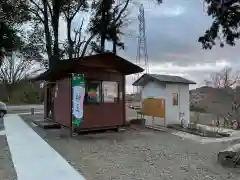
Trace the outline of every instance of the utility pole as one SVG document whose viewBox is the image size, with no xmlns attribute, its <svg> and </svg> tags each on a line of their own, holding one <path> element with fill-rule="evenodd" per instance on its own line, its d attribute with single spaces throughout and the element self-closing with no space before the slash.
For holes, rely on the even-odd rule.
<svg viewBox="0 0 240 180">
<path fill-rule="evenodd" d="M 144 72 L 142 73 L 137 73 L 135 76 L 134 74 L 133 80 L 135 81 L 144 73 L 148 74 L 149 72 L 148 54 L 147 49 L 147 44 L 145 28 L 145 21 L 144 8 L 142 3 L 139 8 L 139 13 L 138 17 L 139 23 L 139 29 L 138 42 L 137 53 L 136 60 L 136 64 L 144 69 Z M 140 93 L 140 88 L 138 87 L 137 86 L 135 90 L 135 88 L 133 89 L 133 93 Z"/>
</svg>

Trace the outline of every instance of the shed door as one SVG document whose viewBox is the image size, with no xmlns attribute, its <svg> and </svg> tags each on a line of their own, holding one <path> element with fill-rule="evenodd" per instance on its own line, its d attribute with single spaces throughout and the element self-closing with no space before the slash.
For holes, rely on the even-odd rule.
<svg viewBox="0 0 240 180">
<path fill-rule="evenodd" d="M 47 111 L 46 113 L 46 117 L 52 119 L 53 121 L 54 106 L 54 86 L 52 84 L 48 84 L 46 89 L 47 91 L 47 96 L 46 98 L 47 102 L 46 107 L 47 105 L 46 109 Z"/>
</svg>

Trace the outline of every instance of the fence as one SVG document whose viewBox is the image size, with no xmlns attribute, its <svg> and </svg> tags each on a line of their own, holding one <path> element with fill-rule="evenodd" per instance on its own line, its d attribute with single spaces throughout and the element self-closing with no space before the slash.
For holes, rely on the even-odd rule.
<svg viewBox="0 0 240 180">
<path fill-rule="evenodd" d="M 198 124 L 209 125 L 213 124 L 213 121 L 217 122 L 215 121 L 219 118 L 220 123 L 223 123 L 224 121 L 223 117 L 221 116 L 216 115 L 218 114 L 208 113 L 203 113 L 195 112 L 191 111 L 190 114 L 190 121 L 193 122 L 197 122 Z"/>
</svg>

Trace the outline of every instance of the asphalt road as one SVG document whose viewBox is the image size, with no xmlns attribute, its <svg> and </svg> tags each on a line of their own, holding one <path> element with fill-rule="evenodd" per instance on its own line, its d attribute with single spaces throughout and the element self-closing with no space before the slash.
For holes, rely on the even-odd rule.
<svg viewBox="0 0 240 180">
<path fill-rule="evenodd" d="M 26 113 L 30 113 L 32 107 L 33 108 L 35 109 L 35 112 L 43 112 L 44 110 L 44 105 L 22 105 L 20 106 L 10 106 L 6 107 L 8 108 L 8 114 Z M 132 119 L 136 117 L 136 111 L 131 109 L 126 105 L 126 114 L 127 120 L 130 119 Z"/>
<path fill-rule="evenodd" d="M 42 105 L 21 105 L 19 106 L 7 106 L 8 110 L 8 114 L 22 113 L 26 113 L 30 112 L 31 108 L 34 108 L 35 110 L 35 112 L 43 111 L 44 110 L 44 106 Z"/>
</svg>

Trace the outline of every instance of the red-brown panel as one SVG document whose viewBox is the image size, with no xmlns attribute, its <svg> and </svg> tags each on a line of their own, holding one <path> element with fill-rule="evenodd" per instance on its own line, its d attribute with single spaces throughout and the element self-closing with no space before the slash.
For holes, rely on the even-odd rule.
<svg viewBox="0 0 240 180">
<path fill-rule="evenodd" d="M 84 106 L 84 120 L 82 124 L 80 125 L 80 129 L 88 129 L 95 128 L 93 129 L 99 128 L 110 127 L 119 126 L 123 125 L 123 122 L 121 108 L 122 110 L 121 104 L 113 103 L 103 103 L 101 104 L 88 104 Z"/>
<path fill-rule="evenodd" d="M 101 129 L 110 127 L 114 127 L 124 125 L 125 121 L 124 114 L 124 108 L 125 110 L 123 103 L 125 101 L 118 101 L 120 102 L 110 103 L 101 103 L 97 104 L 93 103 L 93 104 L 90 103 L 84 104 L 84 120 L 82 124 L 81 123 L 79 131 L 86 129 Z M 84 73 L 86 79 L 87 78 L 100 80 L 107 81 L 115 81 L 119 82 L 119 87 L 123 93 L 124 91 L 124 76 L 120 74 L 116 73 L 106 72 L 97 72 L 93 73 L 88 72 Z"/>
<path fill-rule="evenodd" d="M 57 97 L 55 97 L 54 105 L 55 115 L 55 121 L 65 126 L 70 127 L 71 119 L 71 102 L 72 104 L 71 97 L 71 83 L 70 78 L 65 78 L 65 79 L 57 81 L 58 87 Z"/>
</svg>

